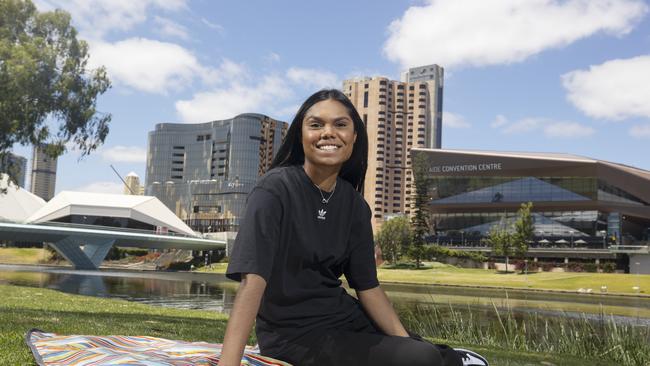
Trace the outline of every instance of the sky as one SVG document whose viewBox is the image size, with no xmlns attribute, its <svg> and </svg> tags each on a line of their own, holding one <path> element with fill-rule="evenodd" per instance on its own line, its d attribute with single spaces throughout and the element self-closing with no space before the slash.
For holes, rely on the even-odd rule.
<svg viewBox="0 0 650 366">
<path fill-rule="evenodd" d="M 106 66 L 113 87 L 98 99 L 98 110 L 113 115 L 109 133 L 104 145 L 83 160 L 74 148 L 59 158 L 56 191 L 70 190 L 121 194 L 123 185 L 110 167 L 111 163 L 123 177 L 133 171 L 145 180 L 147 136 L 157 123 L 197 123 L 230 118 L 240 113 L 255 112 L 289 122 L 305 98 L 323 87 L 341 87 L 343 79 L 382 75 L 399 81 L 400 72 L 410 67 L 437 64 L 445 68 L 442 147 L 448 149 L 458 149 L 570 153 L 650 169 L 650 2 L 641 0 L 532 0 L 324 1 L 103 0 L 35 0 L 40 12 L 59 8 L 69 12 L 81 38 L 90 45 L 90 67 Z M 31 147 L 15 146 L 14 152 L 31 159 Z"/>
</svg>

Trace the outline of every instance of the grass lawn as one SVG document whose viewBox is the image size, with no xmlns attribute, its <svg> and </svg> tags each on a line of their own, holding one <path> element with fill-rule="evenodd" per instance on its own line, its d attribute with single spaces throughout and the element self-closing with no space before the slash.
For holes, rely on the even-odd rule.
<svg viewBox="0 0 650 366">
<path fill-rule="evenodd" d="M 607 293 L 635 294 L 634 286 L 639 286 L 641 294 L 650 294 L 650 275 L 623 274 L 613 273 L 539 272 L 524 274 L 511 272 L 507 274 L 498 272 L 494 270 L 472 269 L 459 268 L 448 265 L 434 264 L 433 268 L 419 270 L 378 268 L 378 276 L 380 281 L 428 284 L 441 284 L 467 286 L 496 287 L 504 287 L 543 290 L 555 290 L 576 291 L 581 288 L 590 289 L 594 292 L 600 292 L 601 286 L 607 286 Z"/>
<path fill-rule="evenodd" d="M 45 289 L 0 285 L 0 356 L 0 365 L 27 365 L 34 364 L 30 351 L 24 342 L 24 335 L 30 328 L 38 328 L 45 331 L 63 334 L 124 335 L 144 335 L 191 341 L 221 342 L 226 324 L 226 316 L 214 312 L 191 310 L 169 309 L 111 299 L 104 299 L 66 294 L 51 290 Z M 453 346 L 474 349 L 489 357 L 492 365 L 506 366 L 525 365 L 602 365 L 594 361 L 583 360 L 564 355 L 546 355 L 486 349 L 462 344 L 453 344 Z"/>
<path fill-rule="evenodd" d="M 0 285 L 0 365 L 33 365 L 31 353 L 24 341 L 24 335 L 30 328 L 37 328 L 49 332 L 64 334 L 129 335 L 143 335 L 193 341 L 221 342 L 225 330 L 226 316 L 215 312 L 161 308 L 119 300 L 105 299 L 67 294 L 47 289 Z"/>
<path fill-rule="evenodd" d="M 45 257 L 44 249 L 38 248 L 0 248 L 0 263 L 5 264 L 37 264 L 41 263 Z"/>
<path fill-rule="evenodd" d="M 435 284 L 484 287 L 515 288 L 542 290 L 561 290 L 574 292 L 581 288 L 589 289 L 598 294 L 602 285 L 607 286 L 608 293 L 627 294 L 636 294 L 632 287 L 639 286 L 641 295 L 650 295 L 650 275 L 643 275 L 611 273 L 541 272 L 523 274 L 510 272 L 506 274 L 491 270 L 458 268 L 454 266 L 434 262 L 427 264 L 429 268 L 419 270 L 378 268 L 378 278 L 383 282 L 426 284 Z M 212 269 L 200 268 L 200 272 L 226 273 L 227 263 L 214 263 Z"/>
</svg>

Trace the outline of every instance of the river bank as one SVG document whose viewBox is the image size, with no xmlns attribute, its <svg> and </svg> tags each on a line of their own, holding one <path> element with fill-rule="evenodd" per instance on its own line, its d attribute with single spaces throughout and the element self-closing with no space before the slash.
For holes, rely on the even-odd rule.
<svg viewBox="0 0 650 366">
<path fill-rule="evenodd" d="M 113 299 L 102 299 L 84 296 L 67 294 L 47 289 L 0 285 L 0 365 L 27 365 L 34 364 L 30 351 L 24 342 L 24 335 L 30 328 L 38 328 L 45 331 L 63 334 L 126 335 L 143 335 L 190 341 L 222 342 L 227 317 L 216 312 L 162 308 Z M 456 347 L 472 348 L 487 356 L 494 365 L 514 366 L 519 365 L 606 365 L 606 362 L 575 357 L 570 355 L 548 354 L 529 352 L 517 352 L 501 349 L 490 349 L 466 343 L 451 343 Z M 248 342 L 253 345 L 255 341 L 253 334 Z M 446 342 L 442 338 L 437 342 Z"/>
<path fill-rule="evenodd" d="M 517 272 L 504 273 L 493 270 L 459 268 L 454 266 L 434 262 L 426 263 L 429 268 L 425 269 L 392 269 L 379 267 L 377 271 L 380 282 L 385 283 L 424 285 L 453 286 L 462 287 L 500 289 L 511 289 L 540 292 L 582 293 L 586 295 L 595 294 L 640 297 L 646 298 L 650 297 L 650 275 L 622 274 L 616 273 L 537 272 L 524 274 Z M 216 263 L 209 267 L 204 267 L 196 270 L 200 272 L 224 274 L 227 268 L 227 263 Z"/>
<path fill-rule="evenodd" d="M 510 289 L 537 292 L 581 293 L 586 295 L 595 294 L 640 297 L 646 298 L 650 297 L 650 275 L 610 273 L 572 272 L 535 272 L 527 273 L 513 272 L 505 273 L 492 270 L 460 268 L 451 265 L 434 262 L 428 262 L 425 269 L 393 269 L 382 267 L 377 268 L 379 280 L 383 283 L 450 286 L 477 288 Z M 0 248 L 0 264 L 57 265 L 43 262 L 44 254 L 42 249 L 30 248 Z M 119 261 L 105 261 L 100 268 L 155 271 L 155 267 L 149 263 L 126 263 Z M 206 267 L 197 268 L 195 272 L 224 274 L 228 263 L 214 263 Z"/>
</svg>

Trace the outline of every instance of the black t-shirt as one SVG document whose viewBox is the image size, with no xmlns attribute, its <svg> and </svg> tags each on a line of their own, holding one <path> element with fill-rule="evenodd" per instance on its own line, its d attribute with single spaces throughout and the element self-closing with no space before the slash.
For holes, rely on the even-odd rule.
<svg viewBox="0 0 650 366">
<path fill-rule="evenodd" d="M 372 232 L 370 221 L 371 212 L 363 197 L 345 180 L 338 178 L 334 192 L 326 205 L 322 201 L 321 194 L 300 165 L 273 169 L 261 178 L 248 197 L 246 209 L 234 246 L 226 274 L 228 278 L 240 281 L 242 273 L 255 273 L 265 278 L 267 285 L 256 320 L 256 332 L 262 352 L 269 354 L 279 350 L 287 343 L 313 330 L 320 329 L 340 328 L 364 315 L 358 302 L 342 287 L 340 277 L 344 274 L 350 286 L 359 291 L 373 288 L 379 285 L 376 273 Z M 326 199 L 330 192 L 323 192 Z"/>
</svg>

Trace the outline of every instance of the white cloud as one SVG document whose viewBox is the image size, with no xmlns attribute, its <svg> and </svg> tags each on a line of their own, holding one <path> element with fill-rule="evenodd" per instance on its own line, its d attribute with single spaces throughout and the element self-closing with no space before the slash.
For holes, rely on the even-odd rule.
<svg viewBox="0 0 650 366">
<path fill-rule="evenodd" d="M 511 123 L 505 116 L 499 115 L 496 120 L 500 123 L 497 127 L 495 122 L 492 126 L 500 129 L 503 134 L 520 134 L 541 131 L 544 136 L 548 138 L 581 138 L 590 136 L 595 133 L 595 129 L 580 123 L 569 121 L 559 121 L 546 118 L 532 117 L 520 119 Z"/>
<path fill-rule="evenodd" d="M 147 20 L 147 13 L 151 8 L 167 11 L 174 11 L 186 9 L 186 0 L 140 0 L 136 1 L 122 0 L 37 0 L 36 4 L 42 10 L 63 9 L 71 14 L 74 23 L 85 38 L 100 39 L 106 34 L 113 31 L 126 31 Z"/>
<path fill-rule="evenodd" d="M 470 128 L 471 124 L 465 120 L 463 116 L 453 113 L 449 112 L 443 112 L 443 119 L 442 117 L 443 124 L 443 128 L 447 127 L 450 128 Z"/>
<path fill-rule="evenodd" d="M 123 146 L 119 145 L 114 147 L 106 148 L 102 148 L 99 152 L 103 159 L 110 162 L 118 162 L 141 163 L 145 163 L 147 153 L 145 148 L 134 146 Z"/>
<path fill-rule="evenodd" d="M 123 183 L 119 183 L 107 181 L 102 181 L 98 182 L 91 183 L 71 190 L 81 192 L 100 193 L 119 194 L 123 194 L 124 187 Z"/>
<path fill-rule="evenodd" d="M 497 0 L 489 1 L 459 0 L 428 0 L 425 6 L 411 6 L 401 18 L 392 22 L 388 29 L 389 37 L 384 46 L 384 53 L 391 60 L 400 63 L 404 68 L 435 63 L 448 67 L 462 65 L 478 66 L 518 62 L 547 49 L 562 47 L 600 32 L 620 36 L 629 32 L 648 11 L 648 6 L 641 0 L 565 0 Z"/>
<path fill-rule="evenodd" d="M 292 82 L 296 84 L 300 84 L 305 87 L 313 89 L 332 88 L 341 88 L 342 82 L 338 79 L 337 75 L 329 71 L 305 68 L 291 67 L 286 73 L 287 78 Z"/>
<path fill-rule="evenodd" d="M 237 82 L 233 82 L 226 87 L 195 94 L 192 99 L 177 101 L 175 105 L 177 113 L 182 121 L 189 123 L 194 123 L 231 118 L 241 113 L 248 113 L 252 112 L 269 114 L 276 109 L 279 104 L 284 102 L 294 94 L 284 80 L 276 76 L 268 76 L 255 85 L 247 85 Z"/>
<path fill-rule="evenodd" d="M 96 42 L 91 45 L 91 52 L 90 67 L 106 66 L 110 79 L 118 84 L 122 84 L 134 89 L 151 93 L 165 94 L 172 90 L 180 90 L 189 86 L 194 80 L 199 79 L 208 83 L 215 83 L 220 77 L 218 71 L 201 65 L 194 54 L 179 45 L 141 38 L 130 38 L 116 43 Z"/>
<path fill-rule="evenodd" d="M 508 124 L 508 120 L 505 116 L 501 115 L 497 115 L 495 118 L 495 120 L 489 125 L 493 128 L 498 128 Z"/>
<path fill-rule="evenodd" d="M 643 125 L 636 125 L 631 127 L 629 131 L 629 135 L 636 138 L 650 138 L 650 124 L 647 124 Z"/>
<path fill-rule="evenodd" d="M 573 122 L 553 122 L 543 127 L 543 131 L 545 136 L 552 138 L 578 138 L 587 137 L 592 135 L 596 132 L 592 127 L 586 126 L 579 123 Z"/>
<path fill-rule="evenodd" d="M 591 65 L 588 70 L 576 70 L 563 75 L 562 82 L 568 93 L 567 98 L 575 107 L 591 117 L 618 120 L 633 117 L 643 117 L 650 118 L 650 54 L 627 59 L 621 59 L 611 60 L 599 65 Z"/>
<path fill-rule="evenodd" d="M 214 23 L 210 21 L 205 18 L 201 18 L 201 22 L 208 27 L 219 32 L 222 32 L 224 29 L 221 25 Z"/>
<path fill-rule="evenodd" d="M 154 20 L 156 27 L 156 31 L 160 34 L 166 36 L 178 38 L 185 40 L 189 39 L 189 35 L 186 28 L 170 19 L 161 17 L 155 15 Z"/>
</svg>

